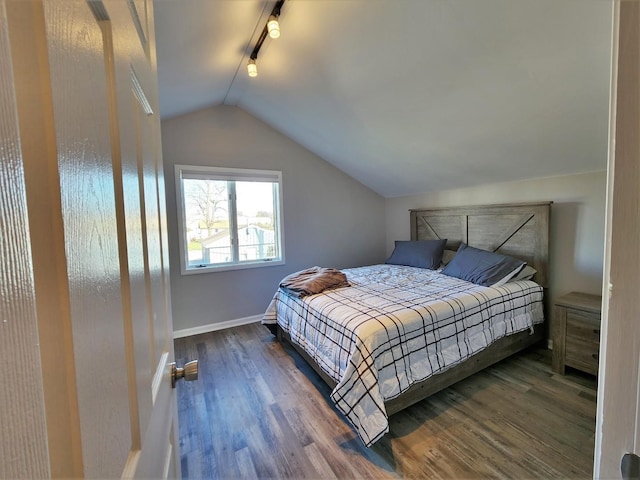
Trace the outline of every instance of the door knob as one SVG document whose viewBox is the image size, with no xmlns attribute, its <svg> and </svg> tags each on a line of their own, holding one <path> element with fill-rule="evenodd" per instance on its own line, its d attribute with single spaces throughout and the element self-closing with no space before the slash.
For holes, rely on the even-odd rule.
<svg viewBox="0 0 640 480">
<path fill-rule="evenodd" d="M 183 368 L 177 367 L 175 362 L 170 363 L 171 373 L 171 380 L 172 388 L 175 388 L 175 384 L 179 379 L 183 378 L 187 381 L 192 381 L 197 380 L 198 376 L 198 360 L 194 360 L 185 364 Z"/>
<path fill-rule="evenodd" d="M 625 453 L 622 458 L 621 463 L 621 473 L 622 479 L 627 480 L 637 479 L 640 478 L 640 457 L 633 453 Z"/>
</svg>

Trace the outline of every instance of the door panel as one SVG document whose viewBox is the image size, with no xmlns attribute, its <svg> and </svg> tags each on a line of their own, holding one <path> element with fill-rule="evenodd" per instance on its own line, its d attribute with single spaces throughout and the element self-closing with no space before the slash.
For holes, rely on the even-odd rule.
<svg viewBox="0 0 640 480">
<path fill-rule="evenodd" d="M 622 457 L 629 452 L 640 454 L 639 438 L 640 396 L 640 302 L 637 297 L 640 280 L 640 110 L 640 3 L 623 1 L 614 3 L 614 51 L 612 103 L 607 198 L 607 236 L 605 246 L 605 288 L 603 294 L 603 315 L 600 357 L 594 474 L 595 478 L 620 478 Z"/>
<path fill-rule="evenodd" d="M 73 337 L 80 422 L 82 426 L 83 463 L 86 477 L 118 477 L 128 456 L 131 436 L 125 347 L 115 202 L 108 100 L 102 30 L 85 2 L 45 2 L 45 13 L 58 160 Z"/>
<path fill-rule="evenodd" d="M 161 157 L 154 47 L 151 2 L 140 1 L 35 0 L 28 2 L 10 0 L 6 22 L 0 0 L 0 59 L 2 63 L 0 98 L 2 128 L 13 135 L 11 149 L 3 146 L 0 182 L 10 181 L 11 188 L 0 192 L 2 278 L 21 278 L 24 312 L 8 312 L 13 316 L 24 315 L 23 327 L 6 338 L 15 347 L 1 350 L 34 363 L 33 352 L 42 356 L 42 377 L 38 368 L 14 370 L 32 383 L 33 391 L 10 389 L 26 397 L 23 405 L 41 407 L 40 420 L 35 409 L 7 410 L 16 418 L 28 418 L 32 427 L 9 432 L 19 447 L 22 432 L 29 445 L 5 450 L 4 436 L 0 436 L 0 477 L 121 477 L 159 478 L 179 476 L 174 435 L 177 430 L 175 396 L 170 379 L 170 363 L 174 358 L 165 242 L 164 193 L 159 176 Z M 142 43 L 131 5 L 142 9 L 147 38 Z M 17 246 L 22 264 L 8 265 L 3 251 Z M 20 335 L 30 335 L 31 353 L 22 354 Z M 4 196 L 11 195 L 14 211 L 5 212 Z M 34 297 L 37 331 L 27 317 L 34 314 Z M 8 176 L 3 167 L 16 162 Z M 24 163 L 24 182 L 20 178 L 20 162 Z M 9 451 L 11 462 L 6 462 L 5 451 Z M 2 390 L 0 400 L 9 400 Z M 13 90 L 17 101 L 11 105 Z M 28 210 L 29 230 L 25 225 Z"/>
<path fill-rule="evenodd" d="M 3 369 L 0 403 L 0 478 L 41 478 L 50 475 L 45 424 L 45 405 L 38 345 L 38 330 L 35 301 L 35 288 L 31 265 L 31 246 L 28 233 L 27 200 L 12 68 L 11 52 L 5 2 L 0 0 L 0 276 L 0 363 Z"/>
<path fill-rule="evenodd" d="M 172 334 L 173 330 L 170 311 L 165 308 L 169 294 L 169 284 L 162 280 L 167 273 L 162 259 L 167 257 L 162 245 L 162 225 L 166 220 L 164 213 L 164 192 L 160 193 L 157 165 L 162 164 L 155 70 L 150 58 L 154 52 L 153 38 L 148 36 L 146 44 L 141 43 L 131 10 L 122 8 L 123 2 L 115 1 L 106 4 L 112 21 L 115 68 L 119 95 L 118 106 L 123 168 L 123 188 L 126 206 L 130 200 L 131 211 L 126 212 L 127 238 L 135 238 L 128 255 L 132 298 L 139 301 L 143 290 L 145 302 L 139 302 L 140 314 L 133 316 L 133 342 L 136 359 L 144 359 L 145 369 L 137 368 L 138 402 L 142 448 L 130 456 L 130 466 L 135 465 L 135 473 L 127 470 L 127 475 L 147 478 L 180 477 L 173 459 L 178 452 L 174 444 L 173 432 L 177 420 L 174 390 L 170 386 L 169 364 L 174 358 Z M 150 3 L 142 2 L 137 7 L 145 6 L 144 26 L 152 15 Z M 128 191 L 135 191 L 136 195 L 129 195 Z M 131 260 L 135 256 L 135 266 Z"/>
<path fill-rule="evenodd" d="M 146 242 L 145 247 L 147 251 L 146 260 L 146 274 L 149 287 L 149 308 L 151 313 L 150 324 L 152 335 L 151 351 L 153 352 L 153 364 L 157 365 L 166 350 L 165 343 L 162 285 L 162 271 L 158 203 L 154 151 L 151 144 L 153 137 L 153 126 L 150 122 L 153 114 L 146 115 L 142 102 L 135 110 L 138 151 L 138 165 L 140 180 L 141 202 L 143 206 L 143 229 Z M 141 86 L 139 86 L 136 98 L 147 99 Z"/>
<path fill-rule="evenodd" d="M 131 419 L 132 427 L 131 451 L 126 472 L 134 472 L 143 435 L 148 426 L 152 407 L 152 384 L 156 370 L 150 340 L 150 298 L 146 273 L 146 232 L 143 227 L 144 211 L 143 196 L 141 192 L 141 176 L 138 163 L 138 136 L 136 132 L 136 109 L 130 77 L 130 57 L 136 50 L 137 34 L 131 26 L 131 19 L 127 10 L 110 8 L 108 12 L 104 10 L 105 19 L 101 23 L 106 46 L 105 56 L 107 60 L 111 99 L 111 128 L 118 228 L 125 327 L 128 350 Z"/>
</svg>

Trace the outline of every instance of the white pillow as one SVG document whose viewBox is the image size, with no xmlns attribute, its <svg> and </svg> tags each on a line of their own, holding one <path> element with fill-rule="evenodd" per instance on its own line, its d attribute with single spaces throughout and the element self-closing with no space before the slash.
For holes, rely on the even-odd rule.
<svg viewBox="0 0 640 480">
<path fill-rule="evenodd" d="M 537 272 L 537 270 L 532 267 L 528 265 L 526 265 L 513 279 L 512 277 L 512 281 L 523 280 L 531 280 L 533 277 Z"/>
<path fill-rule="evenodd" d="M 526 267 L 528 265 L 524 264 L 526 265 L 521 265 L 517 267 L 510 272 L 501 279 L 495 283 L 490 286 L 492 287 L 497 287 L 502 285 L 510 281 L 515 279 Z"/>
</svg>

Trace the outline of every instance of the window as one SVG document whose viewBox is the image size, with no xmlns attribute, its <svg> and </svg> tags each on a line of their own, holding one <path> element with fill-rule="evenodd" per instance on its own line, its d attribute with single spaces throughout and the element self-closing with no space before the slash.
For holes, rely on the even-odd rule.
<svg viewBox="0 0 640 480">
<path fill-rule="evenodd" d="M 251 170 L 228 168 L 176 165 L 175 169 L 182 275 L 186 274 L 266 266 L 284 263 L 282 232 L 281 197 L 282 173 L 277 171 Z"/>
</svg>

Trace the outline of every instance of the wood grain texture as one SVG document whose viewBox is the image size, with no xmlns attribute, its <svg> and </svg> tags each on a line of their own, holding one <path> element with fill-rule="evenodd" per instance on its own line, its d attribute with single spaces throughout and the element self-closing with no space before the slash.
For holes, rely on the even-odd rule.
<svg viewBox="0 0 640 480">
<path fill-rule="evenodd" d="M 555 307 L 553 311 L 554 319 L 553 318 L 552 340 L 553 344 L 552 361 L 552 365 L 553 371 L 561 374 L 565 374 L 565 360 L 566 336 L 566 327 L 567 309 L 562 307 Z"/>
<path fill-rule="evenodd" d="M 121 292 L 123 307 L 124 338 L 127 368 L 128 391 L 131 434 L 131 450 L 140 450 L 142 442 L 142 432 L 148 427 L 148 418 L 140 412 L 146 413 L 147 409 L 140 408 L 150 396 L 147 386 L 149 375 L 140 376 L 138 360 L 142 358 L 142 365 L 151 358 L 148 352 L 139 348 L 145 346 L 143 342 L 136 343 L 136 325 L 147 323 L 136 319 L 146 319 L 147 315 L 134 308 L 134 304 L 146 304 L 138 299 L 132 298 L 132 292 L 144 292 L 144 289 L 134 289 L 131 280 L 131 265 L 136 259 L 129 260 L 127 223 L 139 223 L 139 215 L 133 218 L 128 218 L 124 200 L 125 196 L 123 178 L 122 146 L 120 132 L 121 122 L 126 120 L 119 115 L 117 88 L 117 72 L 122 62 L 121 55 L 115 53 L 113 42 L 113 26 L 107 11 L 102 2 L 95 1 L 88 4 L 97 20 L 102 32 L 103 42 L 108 103 L 114 189 L 120 270 Z M 137 248 L 130 253 L 134 254 L 141 249 Z"/>
<path fill-rule="evenodd" d="M 44 8 L 41 2 L 7 2 L 12 50 L 16 96 L 18 104 L 21 141 L 27 198 L 33 274 L 35 283 L 38 330 L 47 420 L 47 432 L 51 475 L 55 477 L 77 477 L 83 474 L 81 437 L 76 388 L 76 369 L 74 357 L 65 243 L 63 227 L 57 150 Z"/>
<path fill-rule="evenodd" d="M 152 392 L 149 387 L 155 372 L 154 354 L 155 339 L 150 340 L 150 327 L 152 316 L 148 299 L 145 269 L 145 258 L 143 220 L 140 189 L 141 185 L 138 162 L 138 147 L 139 137 L 136 126 L 139 107 L 131 92 L 131 64 L 139 65 L 146 63 L 146 58 L 139 44 L 138 34 L 131 20 L 129 9 L 124 2 L 107 4 L 111 21 L 103 25 L 104 36 L 110 41 L 113 72 L 109 72 L 109 89 L 115 103 L 112 107 L 112 142 L 117 153 L 114 157 L 114 169 L 119 227 L 119 246 L 121 250 L 121 264 L 127 271 L 122 274 L 129 298 L 129 319 L 125 318 L 127 341 L 131 343 L 134 356 L 131 368 L 135 369 L 135 399 L 131 399 L 133 403 L 137 402 L 138 425 L 134 425 L 132 449 L 140 448 L 142 434 L 138 435 L 135 430 L 145 432 L 150 422 L 152 406 Z"/>
<path fill-rule="evenodd" d="M 178 363 L 198 356 L 200 363 L 200 379 L 178 391 L 183 478 L 574 478 L 591 478 L 596 384 L 594 378 L 572 373 L 564 377 L 550 371 L 549 351 L 533 349 L 514 356 L 482 371 L 390 417 L 390 433 L 369 449 L 365 448 L 347 422 L 329 401 L 330 388 L 288 344 L 281 344 L 260 324 L 244 326 L 175 340 Z"/>
<path fill-rule="evenodd" d="M 477 248 L 501 253 L 522 259 L 538 271 L 533 279 L 544 287 L 548 287 L 548 275 L 549 257 L 548 242 L 549 232 L 550 202 L 542 203 L 511 204 L 410 210 L 411 222 L 411 240 L 447 239 L 447 248 L 455 251 L 462 241 Z"/>
<path fill-rule="evenodd" d="M 124 473 L 146 478 L 174 477 L 176 443 L 172 432 L 177 430 L 175 392 L 170 386 L 167 361 L 174 359 L 164 253 L 158 246 L 151 262 L 161 293 L 156 295 L 157 315 L 146 307 L 145 266 L 139 200 L 140 177 L 146 174 L 152 211 L 149 226 L 151 241 L 161 246 L 164 197 L 159 194 L 157 173 L 160 162 L 159 119 L 144 116 L 146 131 L 137 131 L 130 72 L 133 67 L 141 74 L 141 90 L 150 93 L 150 103 L 157 107 L 156 64 L 140 46 L 127 4 L 118 0 L 87 4 L 86 0 L 62 1 L 2 2 L 1 52 L 9 46 L 11 58 L 2 56 L 2 93 L 16 91 L 13 111 L 2 104 L 3 124 L 14 127 L 13 137 L 2 134 L 2 166 L 11 166 L 11 188 L 0 191 L 2 274 L 1 291 L 8 300 L 14 285 L 13 263 L 9 265 L 18 243 L 4 249 L 4 240 L 20 230 L 20 258 L 32 275 L 31 284 L 25 278 L 20 287 L 25 298 L 35 292 L 37 331 L 30 327 L 26 317 L 19 323 L 32 334 L 29 344 L 42 360 L 17 353 L 23 342 L 13 333 L 1 339 L 12 344 L 1 352 L 12 357 L 2 363 L 9 371 L 10 390 L 22 398 L 0 396 L 12 419 L 2 423 L 0 474 L 1 478 L 82 478 L 86 477 L 115 478 Z M 152 399 L 153 356 L 149 350 L 157 345 L 164 349 L 156 394 Z M 147 28 L 152 32 L 152 3 L 144 1 Z M 11 309 L 1 313 L 18 318 L 18 298 L 14 296 Z M 4 194 L 11 196 L 10 208 L 22 215 L 6 216 Z M 30 407 L 43 399 L 46 420 Z M 7 160 L 18 160 L 21 146 L 22 163 L 6 164 Z M 144 164 L 138 176 L 138 152 Z M 151 37 L 147 47 L 156 49 Z M 6 402 L 21 410 L 7 409 Z M 113 18 L 116 32 L 110 36 Z"/>
<path fill-rule="evenodd" d="M 600 295 L 596 295 L 579 292 L 572 292 L 556 299 L 554 303 L 559 306 L 570 307 L 575 310 L 583 311 L 600 314 L 602 305 L 602 298 Z"/>
<path fill-rule="evenodd" d="M 166 472 L 173 478 L 178 464 L 179 445 L 173 432 L 178 430 L 177 423 L 176 390 L 170 388 L 168 363 L 174 360 L 167 260 L 165 204 L 162 173 L 157 166 L 162 164 L 159 117 L 152 112 L 159 112 L 155 62 L 155 42 L 153 34 L 153 4 L 146 0 L 137 2 L 147 33 L 146 47 L 141 45 L 128 2 L 115 0 L 104 2 L 111 21 L 114 66 L 113 73 L 117 96 L 117 120 L 120 155 L 120 168 L 116 176 L 116 183 L 121 183 L 128 273 L 131 294 L 132 326 L 129 332 L 135 354 L 131 368 L 135 368 L 137 403 L 141 441 L 131 445 L 131 458 L 137 458 L 135 465 L 128 464 L 139 478 L 163 478 Z"/>
<path fill-rule="evenodd" d="M 0 1 L 0 362 L 3 370 L 0 400 L 0 478 L 44 478 L 50 475 L 45 412 L 45 403 L 38 340 L 38 330 L 35 300 L 34 280 L 31 268 L 31 248 L 29 237 L 26 194 L 23 163 L 19 132 L 8 24 L 4 1 Z"/>
<path fill-rule="evenodd" d="M 572 292 L 556 299 L 554 307 L 552 368 L 555 372 L 564 373 L 567 365 L 595 375 L 598 375 L 599 343 L 601 324 L 601 308 L 602 300 L 601 296 L 577 292 Z"/>
<path fill-rule="evenodd" d="M 55 135 L 58 153 L 58 164 L 72 325 L 79 415 L 82 428 L 83 472 L 85 476 L 109 477 L 120 476 L 129 452 L 131 434 L 122 302 L 110 131 L 109 102 L 102 30 L 85 1 L 44 2 L 53 107 L 56 126 Z"/>
</svg>

